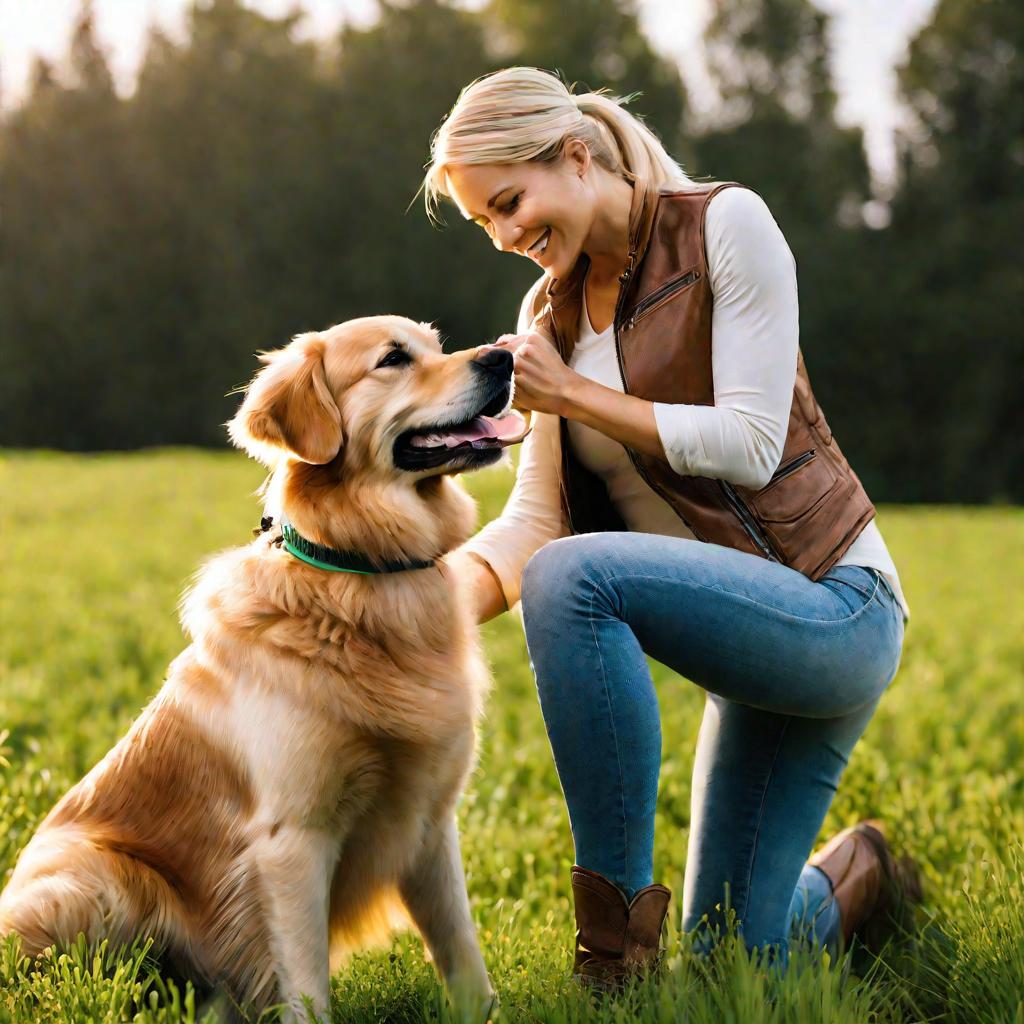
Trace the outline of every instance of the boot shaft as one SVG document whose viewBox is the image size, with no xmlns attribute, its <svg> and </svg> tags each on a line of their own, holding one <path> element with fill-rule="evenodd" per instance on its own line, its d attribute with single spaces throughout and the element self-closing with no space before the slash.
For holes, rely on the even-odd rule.
<svg viewBox="0 0 1024 1024">
<path fill-rule="evenodd" d="M 571 872 L 577 930 L 574 968 L 577 977 L 603 985 L 618 985 L 630 974 L 656 965 L 660 957 L 660 937 L 671 895 L 670 890 L 657 883 L 639 890 L 629 902 L 620 888 L 599 873 L 575 865 Z"/>
</svg>

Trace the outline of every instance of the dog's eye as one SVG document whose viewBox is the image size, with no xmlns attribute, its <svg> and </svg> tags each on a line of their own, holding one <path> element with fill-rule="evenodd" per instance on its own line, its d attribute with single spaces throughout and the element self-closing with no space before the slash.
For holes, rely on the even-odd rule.
<svg viewBox="0 0 1024 1024">
<path fill-rule="evenodd" d="M 394 348 L 378 362 L 376 368 L 389 367 L 397 366 L 407 364 L 412 361 L 410 356 L 404 349 L 398 348 Z"/>
</svg>

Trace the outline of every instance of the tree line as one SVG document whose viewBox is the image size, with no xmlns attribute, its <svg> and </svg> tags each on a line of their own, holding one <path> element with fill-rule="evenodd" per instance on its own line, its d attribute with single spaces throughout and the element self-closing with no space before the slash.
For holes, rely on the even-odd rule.
<svg viewBox="0 0 1024 1024">
<path fill-rule="evenodd" d="M 844 450 L 874 499 L 884 501 L 1019 502 L 1024 494 L 1018 391 L 1023 369 L 1020 238 L 1024 233 L 1024 10 L 1010 0 L 941 0 L 899 72 L 900 97 L 914 118 L 898 139 L 899 177 L 886 227 L 869 227 L 860 212 L 871 194 L 861 131 L 838 125 L 827 51 L 828 18 L 805 0 L 721 0 L 705 36 L 710 71 L 724 102 L 713 125 L 697 125 L 677 66 L 656 54 L 629 0 L 493 0 L 476 12 L 433 0 L 382 3 L 377 22 L 317 43 L 297 39 L 298 13 L 276 19 L 245 8 L 238 0 L 210 0 L 192 5 L 183 41 L 152 31 L 133 95 L 119 97 L 84 3 L 61 73 L 39 60 L 26 99 L 0 120 L 0 446 L 92 450 L 171 444 L 220 445 L 237 397 L 229 393 L 256 369 L 253 352 L 353 316 L 392 311 L 438 324 L 452 349 L 477 344 L 513 328 L 518 304 L 536 269 L 491 250 L 485 236 L 453 211 L 443 231 L 430 226 L 416 197 L 432 133 L 465 84 L 489 70 L 519 62 L 559 71 L 568 80 L 626 95 L 693 177 L 748 183 L 766 199 L 798 260 L 802 344 L 816 393 Z"/>
</svg>

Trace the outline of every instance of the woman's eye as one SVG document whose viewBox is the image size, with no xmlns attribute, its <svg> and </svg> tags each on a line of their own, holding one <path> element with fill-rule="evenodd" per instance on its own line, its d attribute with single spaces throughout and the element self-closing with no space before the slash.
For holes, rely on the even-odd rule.
<svg viewBox="0 0 1024 1024">
<path fill-rule="evenodd" d="M 503 212 L 507 214 L 515 211 L 518 207 L 521 195 L 522 194 L 516 194 L 505 206 Z"/>
<path fill-rule="evenodd" d="M 389 367 L 403 365 L 411 362 L 411 358 L 405 350 L 401 349 L 393 349 L 379 361 L 376 368 Z"/>
</svg>

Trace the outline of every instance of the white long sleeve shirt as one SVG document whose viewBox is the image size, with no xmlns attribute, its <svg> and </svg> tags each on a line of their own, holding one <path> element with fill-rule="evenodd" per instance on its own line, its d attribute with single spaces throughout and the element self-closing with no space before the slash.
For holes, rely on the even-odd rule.
<svg viewBox="0 0 1024 1024">
<path fill-rule="evenodd" d="M 734 188 L 721 191 L 708 203 L 704 232 L 712 296 L 712 353 L 715 405 L 653 403 L 656 423 L 669 465 L 681 475 L 705 476 L 755 488 L 765 485 L 779 464 L 787 432 L 796 372 L 799 326 L 795 259 L 765 202 L 752 190 Z M 570 533 L 560 511 L 559 484 L 561 461 L 558 416 L 534 413 L 533 431 L 523 443 L 515 486 L 502 513 L 468 542 L 464 549 L 484 560 L 499 578 L 509 608 L 518 600 L 520 575 L 528 558 L 545 543 Z M 638 474 L 621 444 L 571 419 L 567 431 L 577 459 L 606 483 L 610 499 L 629 530 L 688 538 L 694 536 L 670 507 Z M 623 391 L 611 326 L 599 334 L 592 329 L 584 300 L 581 311 L 579 338 L 568 364 L 578 373 L 617 391 Z M 875 567 L 889 580 L 908 622 L 910 613 L 896 570 L 879 530 L 876 515 L 836 564 Z M 532 295 L 537 283 L 522 303 L 517 332 L 528 331 Z"/>
</svg>

